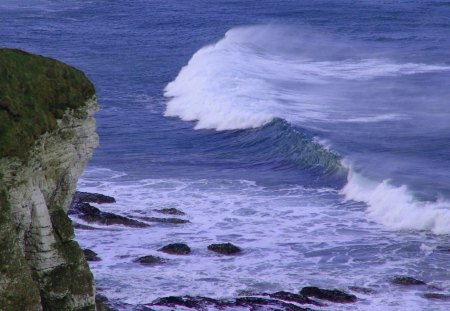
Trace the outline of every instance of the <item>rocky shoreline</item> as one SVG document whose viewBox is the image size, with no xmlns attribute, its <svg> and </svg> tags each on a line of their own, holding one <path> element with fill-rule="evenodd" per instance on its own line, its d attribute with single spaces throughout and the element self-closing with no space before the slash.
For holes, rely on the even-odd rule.
<svg viewBox="0 0 450 311">
<path fill-rule="evenodd" d="M 101 302 L 107 310 L 132 310 L 139 311 L 162 310 L 284 310 L 288 311 L 313 310 L 319 310 L 323 307 L 329 308 L 336 304 L 353 304 L 359 300 L 376 294 L 381 290 L 364 287 L 350 286 L 344 290 L 340 289 L 329 289 L 310 286 L 306 286 L 295 292 L 280 291 L 272 293 L 262 292 L 242 292 L 235 298 L 227 299 L 199 296 L 173 296 L 161 297 L 142 305 L 132 306 L 116 301 L 109 301 L 104 295 L 99 295 Z M 86 223 L 77 228 L 81 230 L 98 230 L 98 227 L 89 227 L 90 223 L 102 226 L 119 225 L 135 228 L 144 228 L 151 225 L 153 217 L 140 217 L 139 221 L 132 217 L 105 212 L 89 204 L 112 204 L 116 202 L 116 198 L 94 193 L 76 192 L 68 213 Z M 427 299 L 450 300 L 450 295 L 441 293 L 442 290 L 410 276 L 399 275 L 390 277 L 388 283 L 408 289 L 424 291 L 422 296 Z M 245 256 L 245 250 L 226 241 L 225 243 L 216 243 L 205 246 L 209 251 L 221 256 Z M 186 216 L 186 212 L 171 208 L 154 211 L 167 217 L 158 222 L 162 224 L 182 225 L 188 222 L 185 218 L 172 218 L 172 216 Z M 186 243 L 172 243 L 155 250 L 164 255 L 189 256 L 192 250 Z M 131 259 L 134 263 L 146 266 L 164 265 L 175 259 L 151 255 L 147 255 Z M 101 260 L 101 254 L 97 254 L 91 250 L 84 249 L 87 261 L 96 261 Z"/>
</svg>

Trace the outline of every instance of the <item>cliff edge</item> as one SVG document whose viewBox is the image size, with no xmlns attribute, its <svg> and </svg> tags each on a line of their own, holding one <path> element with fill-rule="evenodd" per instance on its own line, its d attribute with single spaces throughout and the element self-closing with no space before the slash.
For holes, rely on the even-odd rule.
<svg viewBox="0 0 450 311">
<path fill-rule="evenodd" d="M 81 71 L 55 60 L 12 49 L 0 49 L 0 310 L 95 310 L 95 288 L 92 274 L 80 248 L 74 237 L 73 227 L 66 213 L 75 190 L 77 181 L 98 142 L 93 115 L 98 109 L 94 87 Z"/>
</svg>

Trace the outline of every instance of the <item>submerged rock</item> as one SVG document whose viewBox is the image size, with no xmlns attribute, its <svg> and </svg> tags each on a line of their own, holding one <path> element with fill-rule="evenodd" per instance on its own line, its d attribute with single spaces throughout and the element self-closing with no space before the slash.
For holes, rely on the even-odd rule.
<svg viewBox="0 0 450 311">
<path fill-rule="evenodd" d="M 354 295 L 346 293 L 344 291 L 333 289 L 335 290 L 331 290 L 323 289 L 316 287 L 304 287 L 299 293 L 308 297 L 313 297 L 333 302 L 342 303 L 351 303 L 356 301 L 357 297 Z"/>
<path fill-rule="evenodd" d="M 366 294 L 375 294 L 376 292 L 376 291 L 370 288 L 364 287 L 355 286 L 351 286 L 350 285 L 349 290 L 359 293 Z"/>
<path fill-rule="evenodd" d="M 116 201 L 114 197 L 96 193 L 92 193 L 76 191 L 74 195 L 72 202 L 75 203 L 95 203 L 99 204 L 110 203 L 115 203 Z"/>
<path fill-rule="evenodd" d="M 176 218 L 167 218 L 149 217 L 137 217 L 140 219 L 150 222 L 155 222 L 169 224 L 182 224 L 189 223 L 189 221 L 184 219 Z"/>
<path fill-rule="evenodd" d="M 186 215 L 185 213 L 175 208 L 165 208 L 161 209 L 156 209 L 155 211 L 162 214 L 171 215 Z"/>
<path fill-rule="evenodd" d="M 409 286 L 420 285 L 426 285 L 426 283 L 424 281 L 416 279 L 412 277 L 406 276 L 396 276 L 390 280 L 391 283 L 395 285 Z"/>
<path fill-rule="evenodd" d="M 100 224 L 105 225 L 124 225 L 124 226 L 141 228 L 145 227 L 149 227 L 149 225 L 145 223 L 123 216 L 108 212 L 103 212 L 88 203 L 76 203 L 71 205 L 71 209 L 69 210 L 69 214 L 73 214 L 78 215 L 79 218 L 87 222 Z"/>
<path fill-rule="evenodd" d="M 274 299 L 270 299 L 259 297 L 240 297 L 235 300 L 235 306 L 244 306 L 259 307 L 261 306 L 274 307 L 278 310 L 295 311 L 304 311 L 309 310 L 302 307 L 289 303 Z"/>
<path fill-rule="evenodd" d="M 93 251 L 89 249 L 83 249 L 84 256 L 87 261 L 99 261 L 102 259 L 98 257 L 98 254 Z"/>
<path fill-rule="evenodd" d="M 134 262 L 139 263 L 143 265 L 157 265 L 166 263 L 166 260 L 162 258 L 155 256 L 150 255 L 146 256 L 143 256 L 138 258 L 134 260 Z"/>
<path fill-rule="evenodd" d="M 422 297 L 429 299 L 442 300 L 446 301 L 450 301 L 450 295 L 437 293 L 426 293 L 422 295 L 424 296 Z"/>
<path fill-rule="evenodd" d="M 241 252 L 241 249 L 238 247 L 230 243 L 222 243 L 220 244 L 212 244 L 208 246 L 208 250 L 221 254 L 226 255 L 233 255 Z"/>
<path fill-rule="evenodd" d="M 174 244 L 169 244 L 157 250 L 168 254 L 177 255 L 186 255 L 190 254 L 191 250 L 188 245 L 181 243 L 172 243 Z"/>
<path fill-rule="evenodd" d="M 280 291 L 272 294 L 269 294 L 269 297 L 280 300 L 284 301 L 293 302 L 301 304 L 311 304 L 319 306 L 323 306 L 324 304 L 311 299 L 304 295 L 300 294 L 296 294 L 284 291 Z"/>
<path fill-rule="evenodd" d="M 176 296 L 170 296 L 157 299 L 151 303 L 145 306 L 161 306 L 173 308 L 178 306 L 198 310 L 215 310 L 219 309 L 235 310 L 249 307 L 252 310 L 272 310 L 276 307 L 276 310 L 295 311 L 304 311 L 309 310 L 293 304 L 284 302 L 279 300 L 260 297 L 240 297 L 234 300 L 222 300 L 198 296 L 199 297 L 183 296 L 180 297 Z"/>
</svg>

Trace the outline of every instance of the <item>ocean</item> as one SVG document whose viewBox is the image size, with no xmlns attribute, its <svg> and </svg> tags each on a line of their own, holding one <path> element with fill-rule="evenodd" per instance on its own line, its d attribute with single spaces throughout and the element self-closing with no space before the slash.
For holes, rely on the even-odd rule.
<svg viewBox="0 0 450 311">
<path fill-rule="evenodd" d="M 418 0 L 387 1 L 201 0 L 181 1 L 173 0 L 78 0 L 71 1 L 35 0 L 5 0 L 0 3 L 0 44 L 59 59 L 84 71 L 95 85 L 101 109 L 96 115 L 100 144 L 79 183 L 78 189 L 115 196 L 117 203 L 98 208 L 131 217 L 157 217 L 156 209 L 177 208 L 186 213 L 187 225 L 152 224 L 149 228 L 129 228 L 121 226 L 96 226 L 103 230 L 76 230 L 80 246 L 94 250 L 103 260 L 90 263 L 99 292 L 114 302 L 137 306 L 164 296 L 183 295 L 231 298 L 244 291 L 258 292 L 295 291 L 308 285 L 348 290 L 352 286 L 370 288 L 374 293 L 357 293 L 358 301 L 350 306 L 352 310 L 449 310 L 449 301 L 424 298 L 425 293 L 450 294 L 450 79 L 450 1 Z M 171 260 L 166 265 L 147 267 L 132 262 L 141 255 L 160 255 L 159 248 L 173 242 L 187 243 L 194 251 L 188 256 L 165 256 Z M 244 254 L 232 257 L 216 256 L 206 249 L 208 244 L 228 241 L 241 247 Z M 401 287 L 388 281 L 396 275 L 406 275 L 425 281 L 429 286 Z M 348 310 L 349 306 L 332 304 L 319 310 Z"/>
</svg>

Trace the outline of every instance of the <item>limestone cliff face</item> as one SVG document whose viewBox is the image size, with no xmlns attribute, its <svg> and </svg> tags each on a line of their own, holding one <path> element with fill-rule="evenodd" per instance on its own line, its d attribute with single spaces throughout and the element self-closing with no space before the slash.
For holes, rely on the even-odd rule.
<svg viewBox="0 0 450 311">
<path fill-rule="evenodd" d="M 47 120 L 54 116 L 54 121 L 39 135 L 25 152 L 23 147 L 19 146 L 20 142 L 8 141 L 10 153 L 1 155 L 0 162 L 0 310 L 95 310 L 95 291 L 93 278 L 79 245 L 74 239 L 73 227 L 66 213 L 75 190 L 77 181 L 98 142 L 93 115 L 98 109 L 95 97 L 91 95 L 75 106 L 67 106 L 63 113 L 59 107 L 58 114 L 54 114 L 46 107 L 42 114 Z M 77 83 L 68 76 L 65 83 L 75 83 L 70 89 L 76 89 Z M 74 69 L 58 62 L 58 66 L 70 72 Z M 0 141 L 12 138 L 0 131 Z M 19 118 L 11 118 L 12 125 L 18 124 Z M 47 94 L 61 90 L 57 87 Z M 15 154 L 10 150 L 21 150 Z M 47 96 L 47 100 L 52 100 L 52 96 Z M 57 61 L 50 60 L 50 64 Z M 43 121 L 37 118 L 36 122 Z"/>
</svg>

